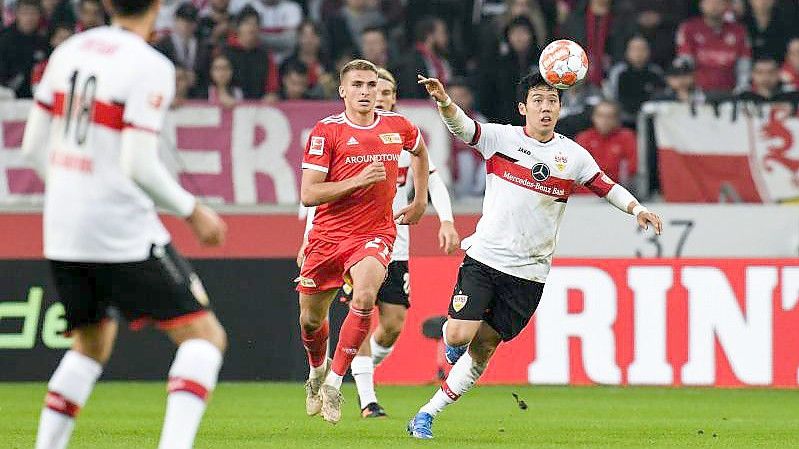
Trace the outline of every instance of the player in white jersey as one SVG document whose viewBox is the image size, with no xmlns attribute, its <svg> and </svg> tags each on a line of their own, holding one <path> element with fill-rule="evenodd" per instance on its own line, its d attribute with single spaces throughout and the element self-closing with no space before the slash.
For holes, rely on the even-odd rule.
<svg viewBox="0 0 799 449">
<path fill-rule="evenodd" d="M 75 338 L 71 349 L 65 354 L 50 380 L 36 440 L 36 449 L 64 449 L 68 444 L 79 409 L 85 404 L 111 353 L 118 327 L 108 309 L 114 306 L 135 328 L 152 320 L 179 348 L 169 371 L 167 406 L 159 449 L 190 449 L 206 405 L 206 399 L 215 386 L 226 345 L 226 333 L 210 309 L 202 283 L 185 260 L 170 246 L 170 237 L 157 216 L 155 205 L 184 218 L 202 244 L 217 245 L 224 241 L 225 225 L 215 213 L 198 202 L 171 177 L 158 158 L 158 136 L 175 90 L 175 69 L 171 62 L 149 46 L 146 41 L 153 28 L 160 4 L 159 0 L 110 0 L 114 25 L 93 29 L 70 38 L 55 50 L 38 87 L 23 137 L 23 150 L 46 183 L 44 210 L 44 249 L 66 317 L 68 332 Z"/>
<path fill-rule="evenodd" d="M 371 335 L 361 346 L 351 365 L 351 370 L 358 391 L 361 416 L 365 418 L 376 418 L 386 416 L 384 409 L 379 405 L 374 386 L 374 369 L 391 353 L 403 327 L 410 304 L 409 297 L 410 281 L 408 265 L 410 240 L 409 242 L 409 225 L 397 225 L 397 236 L 393 249 L 391 261 L 387 268 L 387 276 L 378 293 L 379 324 Z M 428 185 L 432 205 L 436 210 L 440 221 L 439 236 L 440 247 L 449 255 L 457 249 L 460 239 L 455 229 L 450 198 L 445 184 L 436 171 L 433 161 L 429 160 L 430 175 Z M 409 178 L 411 155 L 404 151 L 399 157 L 399 172 L 397 180 L 397 191 L 393 203 L 393 211 L 401 211 L 408 203 L 413 184 Z M 397 102 L 396 80 L 388 70 L 381 67 L 378 71 L 377 99 L 376 108 L 388 111 L 393 111 Z M 313 221 L 315 208 L 310 208 L 306 219 L 305 240 L 298 254 L 298 266 L 302 266 L 302 256 Z M 344 289 L 346 295 L 351 294 L 351 288 L 345 284 Z"/>
<path fill-rule="evenodd" d="M 414 438 L 433 439 L 432 422 L 437 414 L 471 388 L 483 372 L 498 345 L 517 336 L 528 323 L 539 303 L 556 245 L 559 225 L 569 196 L 576 185 L 583 185 L 621 210 L 634 216 L 644 230 L 651 224 L 658 235 L 663 225 L 659 217 L 642 206 L 626 189 L 615 183 L 602 172 L 588 151 L 570 139 L 554 132 L 560 111 L 560 92 L 547 84 L 537 70 L 521 80 L 518 91 L 518 111 L 526 118 L 524 127 L 479 123 L 471 119 L 453 103 L 438 80 L 419 77 L 419 82 L 437 102 L 442 119 L 452 133 L 474 147 L 486 160 L 487 182 L 482 214 L 475 233 L 461 242 L 466 255 L 460 268 L 443 331 L 447 360 L 454 365 L 443 385 L 409 422 L 408 431 Z"/>
</svg>

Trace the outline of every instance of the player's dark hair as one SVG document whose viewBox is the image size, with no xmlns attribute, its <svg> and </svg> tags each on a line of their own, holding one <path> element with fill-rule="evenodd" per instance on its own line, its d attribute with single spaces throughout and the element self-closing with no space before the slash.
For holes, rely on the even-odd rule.
<svg viewBox="0 0 799 449">
<path fill-rule="evenodd" d="M 156 0 L 110 0 L 113 13 L 113 15 L 124 17 L 134 17 L 142 15 L 149 10 L 152 5 L 156 3 Z"/>
<path fill-rule="evenodd" d="M 548 84 L 538 70 L 534 69 L 522 78 L 517 85 L 517 101 L 520 103 L 526 103 L 527 98 L 530 90 L 537 87 L 543 87 L 548 90 L 552 90 L 557 92 L 559 99 L 562 98 L 563 91 Z"/>
</svg>

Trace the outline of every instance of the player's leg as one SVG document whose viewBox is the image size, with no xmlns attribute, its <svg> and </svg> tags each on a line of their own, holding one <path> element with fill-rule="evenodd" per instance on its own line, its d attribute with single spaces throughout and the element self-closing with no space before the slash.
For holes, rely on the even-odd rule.
<svg viewBox="0 0 799 449">
<path fill-rule="evenodd" d="M 149 256 L 145 261 L 105 265 L 98 281 L 98 286 L 104 296 L 109 297 L 131 323 L 142 321 L 154 321 L 159 329 L 165 332 L 178 347 L 169 371 L 168 392 L 165 417 L 159 445 L 161 449 L 190 449 L 206 407 L 207 399 L 215 388 L 227 343 L 225 331 L 211 310 L 209 298 L 200 279 L 189 264 L 171 245 L 153 245 Z"/>
<path fill-rule="evenodd" d="M 407 311 L 410 306 L 409 297 L 409 277 L 407 261 L 397 260 L 390 263 L 387 269 L 387 276 L 378 293 L 379 323 L 375 330 L 363 343 L 351 366 L 359 397 L 359 403 L 362 417 L 374 418 L 386 416 L 385 410 L 379 404 L 374 385 L 374 371 L 376 366 L 391 352 L 403 326 Z"/>
<path fill-rule="evenodd" d="M 374 364 L 372 360 L 371 350 L 369 342 L 371 337 L 367 335 L 351 364 L 351 372 L 357 388 L 359 409 L 362 417 L 366 418 L 381 417 L 385 416 L 385 412 L 379 407 L 374 385 Z"/>
<path fill-rule="evenodd" d="M 465 255 L 464 260 L 459 270 L 458 278 L 452 296 L 448 312 L 448 320 L 443 324 L 442 335 L 445 346 L 445 358 L 449 364 L 454 365 L 457 361 L 466 351 L 469 344 L 476 334 L 479 328 L 485 312 L 494 297 L 494 274 L 495 270 Z"/>
<path fill-rule="evenodd" d="M 96 298 L 94 286 L 94 266 L 87 264 L 59 262 L 51 262 L 51 270 L 59 296 L 64 306 L 68 330 L 74 338 L 72 347 L 63 357 L 48 384 L 48 391 L 40 419 L 35 449 L 62 449 L 66 448 L 75 425 L 75 418 L 80 410 L 85 404 L 111 353 L 117 332 L 117 323 L 106 318 L 106 305 Z"/>
<path fill-rule="evenodd" d="M 413 436 L 419 438 L 432 438 L 432 419 L 445 407 L 456 400 L 473 386 L 485 369 L 496 348 L 501 341 L 509 341 L 516 337 L 528 324 L 538 305 L 544 288 L 544 284 L 519 278 L 505 274 L 488 267 L 484 272 L 489 276 L 494 286 L 495 297 L 488 312 L 484 313 L 484 320 L 469 346 L 469 351 L 460 358 L 451 371 L 441 388 L 428 403 L 420 411 L 409 424 L 408 429 Z"/>
<path fill-rule="evenodd" d="M 444 382 L 427 404 L 421 407 L 417 414 L 408 425 L 408 431 L 414 438 L 428 439 L 433 437 L 432 430 L 432 421 L 445 407 L 455 402 L 473 386 L 485 370 L 491 357 L 502 340 L 501 335 L 488 324 L 483 322 L 469 345 L 469 349 L 455 364 Z"/>
<path fill-rule="evenodd" d="M 328 422 L 335 423 L 339 421 L 341 413 L 340 409 L 341 399 L 340 388 L 343 378 L 358 350 L 363 343 L 370 330 L 372 313 L 380 287 L 385 277 L 386 269 L 385 264 L 373 256 L 367 255 L 352 265 L 347 272 L 352 281 L 353 293 L 349 312 L 342 325 L 336 350 L 334 355 L 332 367 L 319 393 L 322 399 L 322 415 Z"/>
<path fill-rule="evenodd" d="M 300 314 L 299 318 L 303 343 L 309 362 L 309 375 L 305 385 L 306 393 L 306 413 L 310 416 L 318 414 L 322 405 L 319 390 L 330 368 L 330 363 L 327 356 L 329 329 L 328 315 L 331 304 L 339 289 L 333 289 L 313 294 L 299 293 Z"/>
<path fill-rule="evenodd" d="M 407 261 L 393 261 L 388 268 L 388 277 L 378 295 L 379 301 L 379 323 L 370 339 L 370 347 L 373 361 L 376 366 L 391 353 L 402 329 L 407 315 L 407 311 L 410 306 L 409 296 L 410 290 L 410 279 Z"/>
<path fill-rule="evenodd" d="M 210 395 L 216 386 L 218 374 L 222 364 L 223 354 L 227 347 L 227 339 L 225 331 L 213 313 L 208 312 L 191 317 L 182 324 L 163 330 L 178 347 L 175 357 L 169 371 L 167 407 L 159 445 L 159 449 L 190 449 L 193 445 L 195 437 Z"/>
</svg>

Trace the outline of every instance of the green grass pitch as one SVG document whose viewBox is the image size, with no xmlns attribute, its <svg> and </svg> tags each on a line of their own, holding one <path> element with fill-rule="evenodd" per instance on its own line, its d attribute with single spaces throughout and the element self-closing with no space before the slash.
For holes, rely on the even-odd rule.
<svg viewBox="0 0 799 449">
<path fill-rule="evenodd" d="M 195 449 L 278 448 L 282 449 L 307 448 L 523 448 L 781 448 L 799 447 L 799 392 L 792 390 L 765 390 L 585 387 L 481 386 L 473 390 L 439 416 L 434 424 L 435 440 L 414 441 L 405 434 L 406 421 L 432 393 L 436 387 L 379 387 L 378 394 L 391 417 L 378 420 L 364 420 L 359 417 L 353 384 L 345 384 L 344 417 L 336 427 L 326 423 L 318 417 L 310 418 L 304 415 L 304 391 L 301 384 L 261 383 L 223 383 L 217 388 L 197 439 Z M 70 448 L 139 449 L 156 447 L 163 414 L 165 394 L 163 383 L 101 382 L 80 416 Z M 32 449 L 41 404 L 46 387 L 44 383 L 0 383 L 0 449 Z M 514 391 L 529 404 L 528 410 L 520 410 L 512 396 Z"/>
</svg>

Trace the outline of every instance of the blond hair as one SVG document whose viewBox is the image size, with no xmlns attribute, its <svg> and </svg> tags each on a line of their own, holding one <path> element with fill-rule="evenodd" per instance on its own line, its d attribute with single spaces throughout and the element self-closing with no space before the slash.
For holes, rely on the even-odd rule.
<svg viewBox="0 0 799 449">
<path fill-rule="evenodd" d="M 351 71 L 370 71 L 374 73 L 379 75 L 378 68 L 371 62 L 367 60 L 361 59 L 355 59 L 345 64 L 342 68 L 340 72 L 340 79 L 344 80 L 343 79 L 345 74 Z"/>
<path fill-rule="evenodd" d="M 383 67 L 379 67 L 377 70 L 379 80 L 382 79 L 391 83 L 395 92 L 397 91 L 397 83 L 395 78 L 392 73 Z"/>
</svg>

